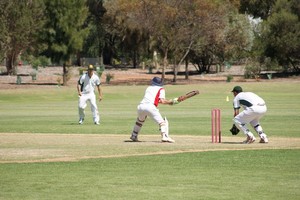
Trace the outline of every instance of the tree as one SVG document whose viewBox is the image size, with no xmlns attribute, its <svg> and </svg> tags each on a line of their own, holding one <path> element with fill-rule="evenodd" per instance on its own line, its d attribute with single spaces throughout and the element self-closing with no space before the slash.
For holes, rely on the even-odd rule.
<svg viewBox="0 0 300 200">
<path fill-rule="evenodd" d="M 85 23 L 85 25 L 90 27 L 90 31 L 84 43 L 83 49 L 80 53 L 80 55 L 91 57 L 102 57 L 103 50 L 105 43 L 105 34 L 106 34 L 105 30 L 103 26 L 103 15 L 105 14 L 106 10 L 103 6 L 103 0 L 87 0 L 87 4 L 89 9 L 89 14 Z"/>
<path fill-rule="evenodd" d="M 245 56 L 246 52 L 251 50 L 254 37 L 250 23 L 247 16 L 239 14 L 237 11 L 238 5 L 229 3 L 225 4 L 221 2 L 210 2 L 210 4 L 203 5 L 203 0 L 202 5 L 198 3 L 199 7 L 195 6 L 204 17 L 199 16 L 201 20 L 198 23 L 197 30 L 202 34 L 199 34 L 194 43 L 188 56 L 188 58 L 198 71 L 200 73 L 208 73 L 211 71 L 210 67 L 214 64 L 222 65 L 225 61 L 239 59 L 244 56 Z"/>
<path fill-rule="evenodd" d="M 191 50 L 200 41 L 199 38 L 209 37 L 214 30 L 217 30 L 223 27 L 223 21 L 220 7 L 222 6 L 216 2 L 218 1 L 200 0 L 190 0 L 186 1 L 180 0 L 142 0 L 144 1 L 136 0 L 130 1 L 116 0 L 107 2 L 108 5 L 109 3 L 108 14 L 115 13 L 112 17 L 120 29 L 125 30 L 128 28 L 131 30 L 139 30 L 140 36 L 141 34 L 149 35 L 150 41 L 149 43 L 152 50 L 158 50 L 163 57 L 164 63 L 162 71 L 162 78 L 164 79 L 165 70 L 167 66 L 169 57 L 174 61 L 174 76 L 173 81 L 176 82 L 178 67 L 184 60 Z"/>
<path fill-rule="evenodd" d="M 283 66 L 285 71 L 288 71 L 290 66 L 292 67 L 292 71 L 300 72 L 300 15 L 299 0 L 277 0 L 275 5 L 270 16 L 264 23 L 264 27 L 260 38 L 262 43 L 264 46 L 264 55 L 278 61 L 279 64 Z"/>
<path fill-rule="evenodd" d="M 168 64 L 168 57 L 176 45 L 180 44 L 179 39 L 183 38 L 179 33 L 178 26 L 179 28 L 179 23 L 178 19 L 179 15 L 177 15 L 180 5 L 186 1 L 179 0 L 169 1 L 165 0 L 161 1 L 157 0 L 153 1 L 147 0 L 141 2 L 135 7 L 139 10 L 132 16 L 136 17 L 132 20 L 138 24 L 140 29 L 148 33 L 152 41 L 152 49 L 156 49 L 160 52 L 163 57 L 163 62 L 162 77 L 163 81 L 165 77 L 165 70 Z M 183 18 L 182 21 L 186 21 Z M 174 78 L 175 82 L 177 80 Z"/>
<path fill-rule="evenodd" d="M 5 13 L 6 9 L 6 5 L 4 1 L 1 1 L 0 4 L 0 13 L 4 13 L 0 15 L 0 47 L 0 63 L 5 57 L 5 51 L 6 47 L 5 47 L 7 42 L 5 41 L 7 40 L 6 37 L 8 35 L 7 30 L 8 29 L 6 17 L 7 14 Z"/>
<path fill-rule="evenodd" d="M 136 0 L 129 1 L 121 0 L 111 0 L 106 3 L 110 19 L 112 19 L 111 24 L 114 24 L 118 33 L 126 38 L 126 30 L 138 30 L 139 35 L 149 35 L 149 48 L 160 52 L 163 57 L 164 63 L 162 70 L 162 78 L 164 79 L 165 70 L 168 64 L 168 60 L 172 59 L 174 66 L 174 76 L 173 81 L 176 82 L 178 69 L 185 59 L 189 59 L 203 65 L 209 72 L 209 67 L 216 58 L 220 58 L 224 60 L 226 56 L 237 54 L 238 49 L 247 49 L 251 45 L 251 41 L 246 39 L 250 34 L 247 30 L 249 23 L 243 24 L 247 21 L 244 15 L 238 15 L 236 12 L 239 6 L 239 1 L 235 0 L 221 1 L 216 0 L 212 1 L 208 0 L 142 0 L 144 1 Z M 235 41 L 232 35 L 239 37 Z"/>
<path fill-rule="evenodd" d="M 113 0 L 111 1 L 107 1 L 105 5 L 107 12 L 104 19 L 105 23 L 105 27 L 109 37 L 106 37 L 110 40 L 107 40 L 105 50 L 107 51 L 103 53 L 105 53 L 120 59 L 121 57 L 128 58 L 132 61 L 133 67 L 137 67 L 139 60 L 140 55 L 147 51 L 147 44 L 149 39 L 149 35 L 147 31 L 142 30 L 141 25 L 136 22 L 137 15 L 140 15 L 139 4 L 140 1 L 135 0 L 129 2 L 125 0 Z"/>
<path fill-rule="evenodd" d="M 89 28 L 87 26 L 83 26 L 88 15 L 88 8 L 86 5 L 86 1 L 80 0 L 64 1 L 66 0 L 44 0 L 46 5 L 45 14 L 47 17 L 47 21 L 44 28 L 44 32 L 42 36 L 42 40 L 46 42 L 48 46 L 46 50 L 42 53 L 53 60 L 52 61 L 63 64 L 63 85 L 67 85 L 67 77 L 68 75 L 67 64 L 69 61 L 71 56 L 75 54 L 82 49 L 83 43 L 89 32 Z"/>
<path fill-rule="evenodd" d="M 37 35 L 39 34 L 44 23 L 44 18 L 43 13 L 44 9 L 44 5 L 42 0 L 25 0 L 21 1 L 17 0 L 2 0 L 0 3 L 0 12 L 2 13 L 0 19 L 1 28 L 0 41 L 0 58 L 6 57 L 6 66 L 8 74 L 16 74 L 16 65 L 15 65 L 17 57 L 22 53 L 26 51 L 31 51 L 36 50 L 39 45 L 37 41 L 38 39 Z"/>
<path fill-rule="evenodd" d="M 177 12 L 180 13 L 175 21 L 176 26 L 174 31 L 175 35 L 171 48 L 176 55 L 175 59 L 176 61 L 174 67 L 174 76 L 173 81 L 176 82 L 178 69 L 184 60 L 192 57 L 193 53 L 197 52 L 197 53 L 206 51 L 209 43 L 209 45 L 213 44 L 220 39 L 220 31 L 224 28 L 225 24 L 224 15 L 224 6 L 215 1 L 193 0 L 195 1 L 186 1 L 180 4 Z"/>
<path fill-rule="evenodd" d="M 246 13 L 247 14 L 251 15 L 255 18 L 259 18 L 264 19 L 268 18 L 268 17 L 271 13 L 273 5 L 275 4 L 276 0 L 240 0 L 240 7 L 239 9 L 242 14 Z"/>
</svg>

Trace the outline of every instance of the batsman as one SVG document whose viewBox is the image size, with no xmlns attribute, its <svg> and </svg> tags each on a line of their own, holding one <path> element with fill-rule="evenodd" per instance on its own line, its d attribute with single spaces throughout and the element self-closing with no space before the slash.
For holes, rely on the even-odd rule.
<svg viewBox="0 0 300 200">
<path fill-rule="evenodd" d="M 142 100 L 137 107 L 137 119 L 132 132 L 130 139 L 134 142 L 138 142 L 138 136 L 141 129 L 145 121 L 148 116 L 152 118 L 159 126 L 159 128 L 161 135 L 161 141 L 164 142 L 172 143 L 176 142 L 169 136 L 169 126 L 168 121 L 167 119 L 162 117 L 160 113 L 158 108 L 157 108 L 159 104 L 173 105 L 179 103 L 178 98 L 175 98 L 170 100 L 166 100 L 165 97 L 165 89 L 163 88 L 163 84 L 162 79 L 158 77 L 154 77 L 151 82 L 151 85 L 147 87 L 144 96 Z"/>
</svg>

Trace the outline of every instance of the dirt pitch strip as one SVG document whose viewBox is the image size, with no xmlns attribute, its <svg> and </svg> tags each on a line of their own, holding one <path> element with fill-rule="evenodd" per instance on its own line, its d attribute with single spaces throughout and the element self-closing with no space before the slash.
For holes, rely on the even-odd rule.
<svg viewBox="0 0 300 200">
<path fill-rule="evenodd" d="M 129 135 L 107 135 L 85 134 L 41 134 L 19 133 L 0 133 L 0 163 L 26 163 L 49 162 L 71 162 L 89 159 L 123 157 L 152 155 L 173 154 L 191 152 L 221 151 L 228 150 L 248 150 L 271 149 L 300 149 L 300 138 L 269 137 L 270 142 L 267 144 L 261 144 L 257 141 L 252 144 L 241 144 L 244 139 L 243 135 L 222 138 L 222 143 L 218 144 L 211 143 L 211 137 L 201 136 L 180 136 L 174 135 L 173 138 L 177 142 L 172 144 L 168 143 L 161 143 L 159 135 L 140 135 L 141 142 L 130 142 Z"/>
</svg>

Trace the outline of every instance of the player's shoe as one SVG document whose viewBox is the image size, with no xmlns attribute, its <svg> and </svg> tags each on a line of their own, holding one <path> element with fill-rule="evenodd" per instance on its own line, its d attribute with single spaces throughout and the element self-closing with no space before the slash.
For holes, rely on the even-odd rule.
<svg viewBox="0 0 300 200">
<path fill-rule="evenodd" d="M 131 135 L 130 139 L 134 142 L 140 142 L 138 139 L 137 135 Z"/>
<path fill-rule="evenodd" d="M 243 144 L 247 144 L 249 142 L 250 138 L 251 137 L 247 136 L 246 140 L 243 141 Z"/>
<path fill-rule="evenodd" d="M 253 143 L 256 139 L 254 136 L 250 137 L 251 136 L 247 136 L 247 139 L 244 141 L 242 142 L 245 144 L 249 144 Z"/>
<path fill-rule="evenodd" d="M 163 136 L 162 138 L 162 142 L 175 143 L 175 140 L 174 140 L 168 136 Z"/>
<path fill-rule="evenodd" d="M 81 125 L 83 124 L 84 119 L 82 118 L 80 118 L 78 123 Z"/>
<path fill-rule="evenodd" d="M 261 134 L 259 143 L 268 143 L 269 141 L 265 133 L 264 135 L 262 135 Z"/>
<path fill-rule="evenodd" d="M 249 144 L 253 143 L 256 139 L 253 135 L 252 138 L 251 136 L 247 144 Z"/>
<path fill-rule="evenodd" d="M 100 122 L 97 121 L 93 123 L 96 125 L 100 125 Z"/>
</svg>

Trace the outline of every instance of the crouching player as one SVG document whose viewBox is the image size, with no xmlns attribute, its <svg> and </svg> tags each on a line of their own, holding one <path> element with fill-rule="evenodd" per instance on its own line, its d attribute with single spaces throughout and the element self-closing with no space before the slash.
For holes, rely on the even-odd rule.
<svg viewBox="0 0 300 200">
<path fill-rule="evenodd" d="M 234 110 L 234 118 L 233 120 L 235 124 L 247 137 L 245 141 L 243 142 L 248 144 L 253 143 L 256 139 L 252 132 L 247 128 L 247 124 L 250 124 L 254 129 L 256 131 L 260 138 L 260 143 L 268 143 L 268 139 L 266 134 L 264 132 L 262 127 L 259 122 L 260 119 L 264 116 L 267 111 L 266 103 L 265 102 L 262 98 L 255 94 L 251 92 L 243 92 L 243 89 L 239 86 L 235 86 L 232 91 L 234 96 L 233 104 Z M 240 107 L 242 107 L 245 109 L 241 112 L 239 112 Z"/>
</svg>

